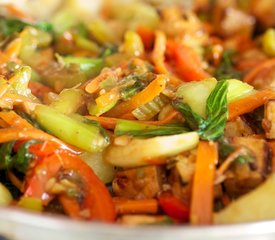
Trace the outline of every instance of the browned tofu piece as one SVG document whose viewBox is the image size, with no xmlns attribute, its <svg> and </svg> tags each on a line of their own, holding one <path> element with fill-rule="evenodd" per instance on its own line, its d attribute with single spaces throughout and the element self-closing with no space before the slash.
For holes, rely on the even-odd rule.
<svg viewBox="0 0 275 240">
<path fill-rule="evenodd" d="M 265 131 L 266 137 L 267 138 L 271 139 L 275 139 L 275 99 L 271 99 L 273 100 L 269 100 L 265 105 L 264 118 L 262 123 L 263 123 L 262 125 Z"/>
<path fill-rule="evenodd" d="M 254 132 L 250 126 L 242 119 L 239 116 L 236 120 L 227 122 L 226 125 L 225 130 L 225 134 L 224 132 L 225 137 L 229 138 L 238 136 L 243 136 L 245 137 L 254 134 Z"/>
<path fill-rule="evenodd" d="M 265 178 L 270 171 L 270 163 L 271 157 L 269 148 L 265 140 L 246 137 L 236 137 L 231 141 L 237 146 L 243 146 L 250 150 L 253 155 L 250 162 L 244 163 L 234 163 L 226 173 L 226 179 L 224 182 L 225 189 L 229 196 L 236 197 L 248 192 L 258 186 Z"/>
<path fill-rule="evenodd" d="M 141 167 L 133 169 L 125 170 L 117 172 L 112 184 L 114 193 L 118 196 L 133 199 L 143 199 L 152 198 L 156 196 L 162 189 L 162 178 L 163 172 L 162 167 L 158 166 L 147 166 L 145 167 Z"/>
</svg>

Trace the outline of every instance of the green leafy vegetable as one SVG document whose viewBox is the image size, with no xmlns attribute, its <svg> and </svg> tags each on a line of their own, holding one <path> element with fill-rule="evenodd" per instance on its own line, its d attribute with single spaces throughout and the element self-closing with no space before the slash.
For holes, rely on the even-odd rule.
<svg viewBox="0 0 275 240">
<path fill-rule="evenodd" d="M 234 54 L 234 52 L 229 50 L 228 51 L 224 51 L 222 58 L 222 60 L 215 73 L 215 76 L 218 80 L 223 79 L 229 79 L 233 78 L 237 79 L 241 79 L 241 72 L 237 71 L 233 66 L 232 61 L 231 59 Z"/>
<path fill-rule="evenodd" d="M 37 142 L 36 140 L 31 140 L 27 141 L 22 144 L 21 145 L 16 153 L 13 150 L 13 146 L 14 148 L 15 141 L 13 141 L 1 144 L 0 149 L 0 159 L 1 157 L 0 164 L 0 169 L 11 169 L 13 168 L 19 171 L 19 172 L 26 173 L 28 167 L 31 160 L 34 156 L 29 151 L 29 146 Z"/>
<path fill-rule="evenodd" d="M 116 126 L 115 130 L 115 134 L 118 135 L 129 135 L 137 137 L 153 137 L 158 136 L 173 135 L 188 132 L 189 129 L 184 125 L 182 124 L 173 124 L 161 125 L 159 126 L 155 125 L 145 124 L 127 120 L 119 120 Z"/>
<path fill-rule="evenodd" d="M 203 118 L 198 114 L 191 109 L 189 105 L 181 102 L 173 102 L 174 107 L 178 109 L 183 115 L 187 123 L 192 130 L 197 130 L 201 138 L 205 140 L 216 140 L 220 138 L 223 134 L 225 126 L 227 120 L 228 110 L 227 102 L 228 82 L 224 80 L 218 83 L 213 90 L 207 99 L 206 106 L 206 113 L 207 117 Z"/>
<path fill-rule="evenodd" d="M 27 26 L 31 26 L 37 28 L 46 32 L 51 32 L 53 31 L 53 27 L 52 24 L 49 23 L 44 21 L 40 22 L 34 24 L 30 23 L 14 18 L 9 19 L 1 18 L 0 21 L 0 31 L 3 35 L 8 37 L 18 32 L 20 32 Z"/>
</svg>

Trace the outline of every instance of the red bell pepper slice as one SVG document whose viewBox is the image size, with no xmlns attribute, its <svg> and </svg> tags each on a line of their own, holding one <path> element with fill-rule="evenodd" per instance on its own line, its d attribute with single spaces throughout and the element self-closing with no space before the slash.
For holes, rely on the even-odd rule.
<svg viewBox="0 0 275 240">
<path fill-rule="evenodd" d="M 162 209 L 168 216 L 172 218 L 180 221 L 187 222 L 189 219 L 189 207 L 180 200 L 174 196 L 172 195 L 166 195 L 164 194 L 159 197 L 159 204 Z"/>
<path fill-rule="evenodd" d="M 44 205 L 46 205 L 56 196 L 46 191 L 47 185 L 50 179 L 55 178 L 63 171 L 72 171 L 77 174 L 81 180 L 81 190 L 84 197 L 81 201 L 64 193 L 57 196 L 66 213 L 73 218 L 95 220 L 110 222 L 114 221 L 116 216 L 115 209 L 112 199 L 108 190 L 98 177 L 94 173 L 92 169 L 83 161 L 77 156 L 65 150 L 60 149 L 56 149 L 52 143 L 47 143 L 48 146 L 45 147 L 45 143 L 30 145 L 29 151 L 37 156 L 34 166 L 27 175 L 25 191 L 24 195 L 28 197 L 35 197 L 41 199 Z"/>
<path fill-rule="evenodd" d="M 209 77 L 210 75 L 206 72 L 203 70 L 201 62 L 198 56 L 194 51 L 194 50 L 175 41 L 169 40 L 171 41 L 167 41 L 167 54 L 169 59 L 168 63 L 174 62 L 174 70 L 179 76 L 184 81 L 199 81 Z"/>
</svg>

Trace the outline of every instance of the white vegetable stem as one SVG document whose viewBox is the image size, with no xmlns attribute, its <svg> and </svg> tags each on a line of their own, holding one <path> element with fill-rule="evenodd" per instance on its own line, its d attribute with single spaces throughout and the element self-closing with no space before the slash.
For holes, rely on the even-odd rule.
<svg viewBox="0 0 275 240">
<path fill-rule="evenodd" d="M 104 154 L 104 160 L 115 166 L 126 167 L 134 167 L 147 165 L 152 164 L 163 164 L 166 162 L 166 158 L 194 148 L 196 147 L 199 141 L 199 137 L 197 132 L 191 132 L 170 136 L 163 136 L 146 139 L 133 138 L 127 145 L 123 146 L 117 146 L 113 144 L 107 148 Z"/>
</svg>

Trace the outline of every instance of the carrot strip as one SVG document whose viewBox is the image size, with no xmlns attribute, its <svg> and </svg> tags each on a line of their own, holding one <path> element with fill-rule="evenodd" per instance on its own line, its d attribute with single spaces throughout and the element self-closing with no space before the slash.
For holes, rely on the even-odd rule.
<svg viewBox="0 0 275 240">
<path fill-rule="evenodd" d="M 150 49 L 152 47 L 154 40 L 154 32 L 149 28 L 145 26 L 138 26 L 137 30 L 136 30 L 137 32 L 140 36 L 143 42 L 145 49 Z"/>
<path fill-rule="evenodd" d="M 199 81 L 209 77 L 209 74 L 203 70 L 202 65 L 202 64 L 199 57 L 194 50 L 177 42 L 173 41 L 167 41 L 167 45 L 166 43 L 168 57 L 170 57 L 171 61 L 175 63 L 175 72 L 181 77 L 183 81 Z"/>
<path fill-rule="evenodd" d="M 251 71 L 244 77 L 243 81 L 247 83 L 251 83 L 256 76 L 262 71 L 267 68 L 271 68 L 271 67 L 275 66 L 275 58 L 272 58 L 264 61 L 256 67 Z"/>
<path fill-rule="evenodd" d="M 270 99 L 275 98 L 275 92 L 271 90 L 263 90 L 255 93 L 239 100 L 233 102 L 229 104 L 228 108 L 229 112 L 229 115 L 228 120 L 230 121 L 243 114 L 250 112 L 264 104 Z"/>
<path fill-rule="evenodd" d="M 166 42 L 166 38 L 165 34 L 161 31 L 156 31 L 155 36 L 156 34 L 156 37 L 154 47 L 152 54 L 152 60 L 156 67 L 156 70 L 158 73 L 165 74 L 168 72 L 164 62 L 165 60 Z"/>
<path fill-rule="evenodd" d="M 98 116 L 100 117 L 92 116 L 86 116 L 86 118 L 96 121 L 98 121 L 104 128 L 109 129 L 115 129 L 115 127 L 117 123 L 118 120 L 121 120 L 117 118 L 106 117 Z M 132 121 L 136 121 L 140 123 L 156 125 L 161 125 L 170 123 L 170 122 L 180 113 L 175 110 L 173 110 L 163 119 L 159 121 L 140 121 L 134 120 Z"/>
<path fill-rule="evenodd" d="M 4 52 L 4 53 L 7 57 L 7 58 L 11 59 L 15 59 L 19 54 L 22 44 L 22 40 L 21 38 L 17 38 L 13 40 L 7 47 Z"/>
<path fill-rule="evenodd" d="M 151 199 L 135 200 L 123 199 L 117 198 L 113 198 L 113 201 L 115 205 L 116 212 L 121 215 L 124 214 L 156 214 L 158 210 L 158 203 L 156 199 Z"/>
<path fill-rule="evenodd" d="M 33 126 L 27 121 L 21 117 L 13 111 L 10 111 L 6 112 L 2 111 L 1 113 L 0 111 L 0 118 L 4 120 L 9 126 L 25 128 L 33 128 Z"/>
<path fill-rule="evenodd" d="M 17 178 L 17 176 L 11 171 L 7 171 L 7 175 L 12 184 L 18 189 L 22 192 L 23 186 L 23 182 Z"/>
<path fill-rule="evenodd" d="M 130 112 L 139 107 L 149 102 L 155 98 L 157 96 L 164 90 L 166 86 L 167 78 L 163 75 L 158 75 L 147 87 L 140 92 L 133 96 L 130 100 L 123 102 L 116 106 L 104 115 L 112 117 L 118 117 L 125 114 Z"/>
<path fill-rule="evenodd" d="M 217 144 L 210 142 L 202 141 L 199 143 L 196 164 L 196 168 L 193 183 L 192 195 L 191 208 L 190 220 L 193 225 L 204 225 L 212 223 L 213 207 L 213 190 L 215 171 L 215 165 L 218 160 L 218 155 Z"/>
</svg>

